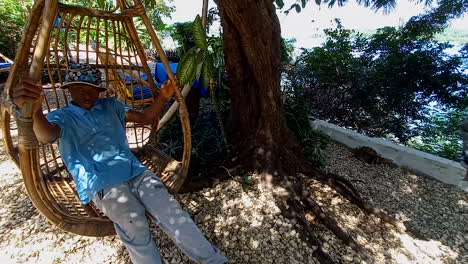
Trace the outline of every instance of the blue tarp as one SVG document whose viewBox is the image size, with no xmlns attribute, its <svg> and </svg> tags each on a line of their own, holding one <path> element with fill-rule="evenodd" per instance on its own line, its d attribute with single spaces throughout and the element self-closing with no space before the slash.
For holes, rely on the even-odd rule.
<svg viewBox="0 0 468 264">
<path fill-rule="evenodd" d="M 156 63 L 155 70 L 154 74 L 153 72 L 153 77 L 158 85 L 158 86 L 162 86 L 168 79 L 168 75 L 165 69 L 164 64 L 159 62 L 160 63 Z M 170 67 L 173 73 L 176 73 L 177 71 L 178 63 L 170 63 Z"/>
<path fill-rule="evenodd" d="M 164 64 L 159 62 L 160 63 L 156 63 L 155 72 L 154 71 L 153 77 L 159 86 L 160 86 L 168 80 L 168 75 L 165 69 Z M 203 84 L 201 77 L 200 76 L 200 80 L 196 80 L 193 84 L 191 88 L 200 89 L 201 95 L 205 97 L 209 96 L 209 92 Z M 170 63 L 170 67 L 173 72 L 173 73 L 177 73 L 177 71 L 178 63 Z"/>
<path fill-rule="evenodd" d="M 157 85 L 160 87 L 169 79 L 163 63 L 156 63 L 155 72 L 153 73 L 153 77 Z M 134 99 L 144 99 L 152 97 L 151 89 L 147 86 L 143 86 L 141 85 L 134 88 L 133 92 L 134 96 Z M 205 87 L 201 78 L 193 83 L 192 88 L 196 89 L 200 89 L 201 95 L 205 97 L 209 96 L 209 91 Z M 136 84 L 139 82 L 138 78 L 126 74 L 125 77 L 127 87 L 132 84 Z M 170 63 L 170 67 L 173 73 L 177 73 L 178 63 Z M 148 80 L 148 76 L 141 72 L 141 78 L 146 81 Z M 143 92 L 143 98 L 142 95 L 142 90 Z"/>
</svg>

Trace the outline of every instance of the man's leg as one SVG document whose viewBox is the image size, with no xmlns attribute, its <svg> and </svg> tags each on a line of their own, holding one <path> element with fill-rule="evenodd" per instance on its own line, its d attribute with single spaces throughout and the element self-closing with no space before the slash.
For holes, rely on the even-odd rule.
<svg viewBox="0 0 468 264">
<path fill-rule="evenodd" d="M 95 196 L 94 201 L 96 205 L 109 219 L 113 221 L 117 233 L 125 245 L 129 253 L 131 259 L 134 264 L 160 264 L 165 263 L 162 259 L 159 251 L 152 238 L 145 213 L 145 208 L 130 190 L 129 184 L 127 182 L 119 184 L 113 185 L 103 190 L 101 198 L 99 194 Z"/>
<path fill-rule="evenodd" d="M 157 223 L 175 242 L 177 246 L 183 250 L 185 254 L 197 262 L 204 264 L 222 264 L 227 263 L 227 258 L 219 254 L 217 249 L 213 247 L 196 225 L 188 214 L 182 209 L 180 205 L 175 199 L 167 190 L 159 178 L 150 171 L 147 170 L 132 181 L 132 190 L 135 194 L 145 206 L 147 211 L 156 219 Z"/>
</svg>

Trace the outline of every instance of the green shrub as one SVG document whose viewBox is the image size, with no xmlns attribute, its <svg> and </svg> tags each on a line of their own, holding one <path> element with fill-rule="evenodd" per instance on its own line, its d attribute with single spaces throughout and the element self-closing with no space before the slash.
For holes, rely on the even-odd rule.
<svg viewBox="0 0 468 264">
<path fill-rule="evenodd" d="M 0 3 L 0 52 L 11 59 L 14 59 L 16 52 L 17 46 L 21 40 L 21 34 L 23 29 L 25 25 L 28 12 L 28 8 L 32 5 L 30 0 L 19 1 L 15 0 L 2 0 Z"/>
</svg>

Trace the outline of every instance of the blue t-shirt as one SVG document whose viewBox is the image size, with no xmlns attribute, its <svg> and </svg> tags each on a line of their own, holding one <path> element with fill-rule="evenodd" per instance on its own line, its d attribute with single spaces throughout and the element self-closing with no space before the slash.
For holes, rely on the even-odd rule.
<svg viewBox="0 0 468 264">
<path fill-rule="evenodd" d="M 89 110 L 84 109 L 71 102 L 68 107 L 58 109 L 49 113 L 46 118 L 51 122 L 60 126 L 61 130 L 59 138 L 59 150 L 66 166 L 74 179 L 80 200 L 85 204 L 89 203 L 100 190 L 108 186 L 126 181 L 140 174 L 146 169 L 130 150 L 125 131 L 125 114 L 130 108 L 120 101 L 114 98 L 100 98 L 94 106 Z"/>
</svg>

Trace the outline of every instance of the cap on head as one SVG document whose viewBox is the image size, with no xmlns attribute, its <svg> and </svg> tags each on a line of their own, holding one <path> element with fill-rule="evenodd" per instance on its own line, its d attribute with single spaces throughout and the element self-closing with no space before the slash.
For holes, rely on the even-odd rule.
<svg viewBox="0 0 468 264">
<path fill-rule="evenodd" d="M 77 64 L 71 64 L 69 69 L 66 69 L 63 73 L 65 82 L 61 86 L 61 88 L 66 89 L 70 86 L 80 84 L 98 88 L 101 91 L 105 91 L 107 90 L 104 85 L 105 84 L 102 80 L 101 75 L 101 71 L 98 69 L 88 64 L 75 63 Z"/>
</svg>

